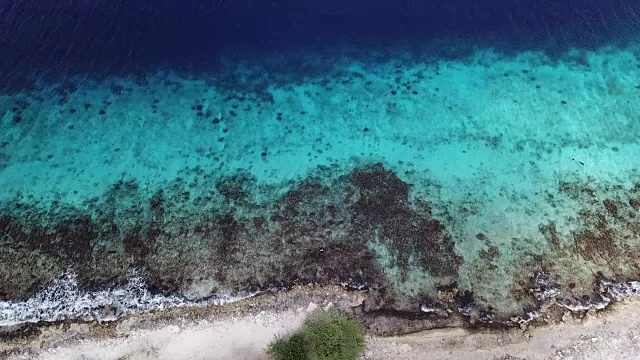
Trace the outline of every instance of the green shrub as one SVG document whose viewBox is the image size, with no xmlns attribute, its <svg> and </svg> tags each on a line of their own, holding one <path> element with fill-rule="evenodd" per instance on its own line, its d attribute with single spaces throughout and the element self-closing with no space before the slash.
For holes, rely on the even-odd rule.
<svg viewBox="0 0 640 360">
<path fill-rule="evenodd" d="M 302 334 L 297 333 L 288 338 L 279 338 L 270 344 L 268 349 L 268 353 L 273 360 L 307 360 L 308 358 L 305 346 L 305 340 Z"/>
<path fill-rule="evenodd" d="M 365 348 L 364 330 L 358 322 L 345 314 L 335 311 L 326 312 L 320 311 L 309 316 L 300 331 L 288 338 L 279 338 L 269 345 L 268 353 L 273 360 L 355 360 L 361 355 Z"/>
<path fill-rule="evenodd" d="M 319 312 L 311 315 L 306 321 L 301 331 L 304 336 L 306 346 L 309 351 L 310 359 L 315 360 L 354 360 L 358 358 L 365 349 L 365 333 L 363 328 L 356 320 L 352 319 L 345 314 L 335 311 L 329 312 Z"/>
</svg>

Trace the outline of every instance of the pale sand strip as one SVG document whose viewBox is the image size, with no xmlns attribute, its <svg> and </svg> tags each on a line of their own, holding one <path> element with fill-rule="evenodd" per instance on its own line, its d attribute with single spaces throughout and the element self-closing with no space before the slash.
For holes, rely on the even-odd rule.
<svg viewBox="0 0 640 360">
<path fill-rule="evenodd" d="M 614 309 L 595 315 L 586 314 L 582 319 L 572 316 L 563 316 L 566 320 L 547 326 L 531 327 L 525 331 L 515 329 L 507 331 L 484 331 L 472 333 L 464 329 L 446 329 L 434 330 L 398 337 L 384 338 L 376 337 L 369 340 L 367 359 L 403 359 L 476 360 L 494 359 L 507 360 L 525 359 L 530 360 L 564 359 L 583 360 L 605 360 L 640 359 L 640 302 L 633 300 L 616 304 Z"/>
<path fill-rule="evenodd" d="M 291 311 L 271 314 L 265 313 L 254 316 L 229 318 L 225 320 L 212 322 L 204 321 L 184 326 L 169 325 L 159 329 L 138 331 L 113 339 L 89 340 L 78 342 L 70 346 L 62 346 L 46 350 L 34 356 L 34 354 L 12 357 L 8 359 L 72 360 L 151 360 L 170 359 L 174 360 L 189 359 L 266 359 L 264 348 L 277 335 L 292 331 L 299 326 L 304 318 L 304 314 Z"/>
</svg>

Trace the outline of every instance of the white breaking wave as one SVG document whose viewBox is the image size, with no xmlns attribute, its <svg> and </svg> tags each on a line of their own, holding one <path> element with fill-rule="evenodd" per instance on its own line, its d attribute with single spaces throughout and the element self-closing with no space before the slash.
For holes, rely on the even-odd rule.
<svg viewBox="0 0 640 360">
<path fill-rule="evenodd" d="M 220 295 L 199 301 L 191 301 L 179 296 L 167 296 L 150 293 L 144 280 L 135 270 L 130 271 L 126 285 L 108 290 L 94 291 L 85 291 L 80 289 L 75 272 L 69 268 L 65 273 L 53 280 L 51 284 L 39 291 L 34 297 L 22 302 L 0 301 L 0 326 L 10 326 L 24 323 L 51 322 L 66 320 L 98 321 L 113 321 L 125 315 L 163 309 L 190 306 L 205 306 L 213 304 L 219 305 L 233 302 L 255 296 L 258 292 L 239 295 Z"/>
<path fill-rule="evenodd" d="M 592 309 L 599 310 L 604 309 L 614 301 L 622 301 L 627 298 L 640 296 L 640 281 L 630 281 L 616 282 L 606 279 L 598 279 L 598 290 L 591 296 L 580 298 L 562 292 L 553 281 L 551 272 L 538 272 L 533 279 L 535 287 L 528 289 L 539 302 L 538 307 L 519 316 L 513 316 L 509 321 L 494 321 L 494 314 L 481 308 L 473 303 L 458 307 L 458 312 L 463 315 L 477 318 L 481 323 L 498 324 L 509 326 L 524 325 L 544 315 L 544 308 L 549 305 L 554 304 L 573 312 L 584 312 Z M 422 304 L 419 310 L 424 313 L 437 313 L 437 308 Z"/>
</svg>

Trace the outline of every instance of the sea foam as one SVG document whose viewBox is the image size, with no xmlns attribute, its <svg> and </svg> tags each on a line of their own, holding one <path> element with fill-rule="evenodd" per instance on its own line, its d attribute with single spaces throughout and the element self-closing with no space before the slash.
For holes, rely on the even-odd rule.
<svg viewBox="0 0 640 360">
<path fill-rule="evenodd" d="M 125 315 L 164 309 L 191 306 L 199 307 L 214 304 L 220 305 L 245 299 L 256 295 L 257 293 L 251 293 L 232 295 L 223 294 L 197 301 L 192 301 L 180 296 L 171 295 L 151 294 L 142 276 L 135 270 L 129 271 L 127 283 L 123 286 L 97 291 L 86 291 L 80 288 L 76 274 L 71 268 L 55 279 L 47 286 L 42 288 L 31 298 L 25 301 L 0 301 L 0 326 L 9 326 L 26 323 L 47 322 L 53 322 L 67 320 L 96 321 L 113 321 Z"/>
</svg>

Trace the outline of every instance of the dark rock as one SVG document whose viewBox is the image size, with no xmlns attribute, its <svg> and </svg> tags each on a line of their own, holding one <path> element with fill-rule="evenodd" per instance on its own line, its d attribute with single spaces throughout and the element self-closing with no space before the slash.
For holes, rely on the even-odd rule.
<svg viewBox="0 0 640 360">
<path fill-rule="evenodd" d="M 618 214 L 618 207 L 615 203 L 614 201 L 607 199 L 608 200 L 604 200 L 603 203 L 607 211 L 613 216 L 617 216 Z"/>
</svg>

